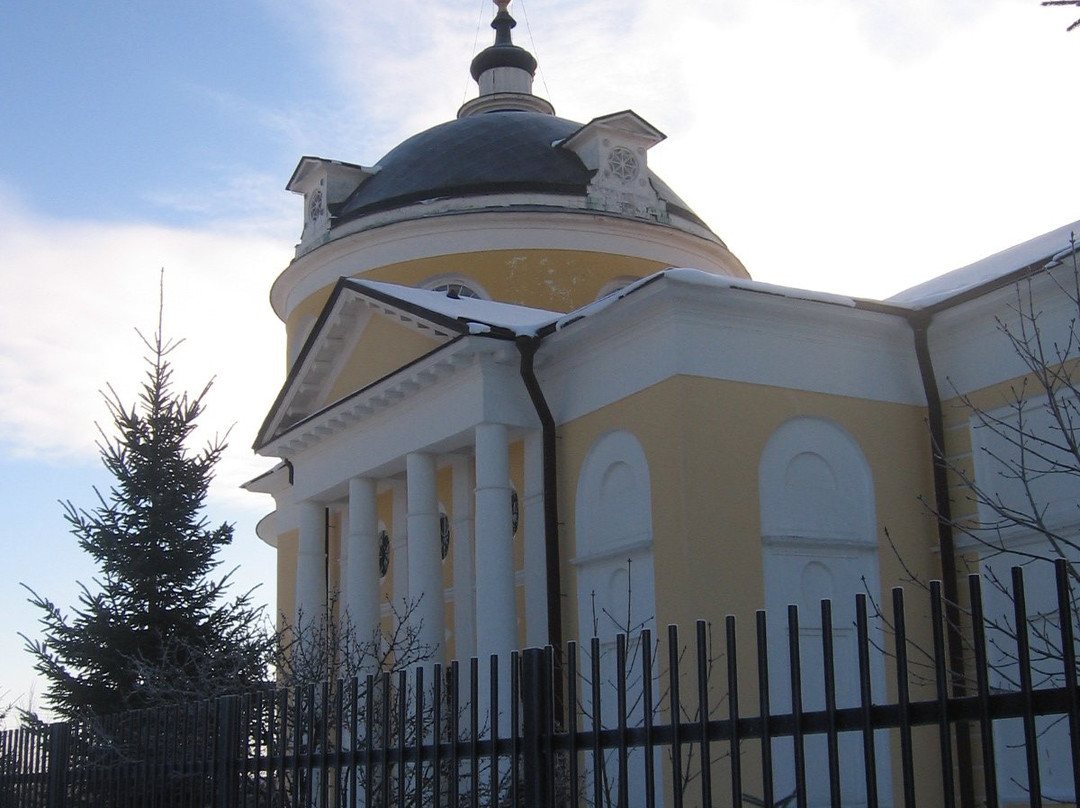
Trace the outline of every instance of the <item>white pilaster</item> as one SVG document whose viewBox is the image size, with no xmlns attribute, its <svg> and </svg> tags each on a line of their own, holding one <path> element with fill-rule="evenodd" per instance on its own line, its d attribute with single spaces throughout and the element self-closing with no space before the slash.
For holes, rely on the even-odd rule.
<svg viewBox="0 0 1080 808">
<path fill-rule="evenodd" d="M 377 628 L 379 620 L 378 516 L 377 511 L 377 482 L 372 479 L 356 477 L 349 480 L 349 493 L 346 547 L 346 558 L 347 562 L 343 603 L 346 614 L 361 641 L 366 641 Z"/>
<path fill-rule="evenodd" d="M 455 454 L 451 462 L 453 515 L 452 539 L 454 614 L 454 638 L 455 658 L 465 660 L 475 655 L 476 651 L 473 499 L 475 484 L 471 458 Z"/>
<path fill-rule="evenodd" d="M 418 640 L 433 652 L 432 662 L 440 659 L 444 627 L 444 603 L 435 458 L 430 454 L 414 452 L 406 456 L 409 562 L 408 576 L 410 597 L 414 606 L 413 618 L 419 626 Z"/>
<path fill-rule="evenodd" d="M 517 644 L 511 505 L 511 491 L 509 483 L 509 461 L 506 426 L 499 424 L 481 424 L 476 427 L 476 512 L 475 516 L 476 600 L 476 647 L 482 670 L 491 654 L 508 654 Z"/>
<path fill-rule="evenodd" d="M 296 574 L 294 625 L 299 626 L 322 622 L 325 618 L 327 592 L 326 585 L 325 508 L 321 504 L 306 500 L 298 505 L 298 531 L 299 535 Z"/>
<path fill-rule="evenodd" d="M 524 444 L 524 493 L 518 529 L 524 531 L 524 584 L 526 647 L 542 647 L 548 644 L 547 601 L 546 540 L 545 532 L 542 430 L 532 430 L 526 437 Z"/>
</svg>

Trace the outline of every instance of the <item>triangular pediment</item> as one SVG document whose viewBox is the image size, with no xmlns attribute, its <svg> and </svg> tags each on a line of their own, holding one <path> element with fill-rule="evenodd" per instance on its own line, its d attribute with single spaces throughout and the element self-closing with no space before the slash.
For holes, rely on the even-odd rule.
<svg viewBox="0 0 1080 808">
<path fill-rule="evenodd" d="M 443 293 L 370 281 L 342 278 L 337 284 L 291 370 L 255 441 L 256 450 L 316 415 L 402 375 L 424 357 L 465 336 L 485 336 L 509 339 L 555 321 L 559 313 L 488 301 L 452 298 Z"/>
<path fill-rule="evenodd" d="M 257 447 L 298 423 L 409 365 L 460 335 L 465 327 L 439 317 L 436 312 L 409 311 L 391 302 L 381 301 L 343 279 L 334 290 L 298 357 L 258 436 Z"/>
<path fill-rule="evenodd" d="M 645 151 L 666 138 L 663 133 L 635 112 L 627 110 L 595 118 L 586 124 L 559 145 L 563 148 L 568 149 L 578 154 L 588 168 L 595 169 L 598 165 L 598 156 L 603 147 L 609 147 L 613 137 L 616 141 L 628 143 Z"/>
</svg>

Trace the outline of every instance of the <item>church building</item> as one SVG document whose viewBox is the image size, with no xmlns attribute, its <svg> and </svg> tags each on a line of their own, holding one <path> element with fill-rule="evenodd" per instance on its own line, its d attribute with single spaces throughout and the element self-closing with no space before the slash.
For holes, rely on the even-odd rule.
<svg viewBox="0 0 1080 808">
<path fill-rule="evenodd" d="M 1026 372 L 997 321 L 1011 322 L 1020 280 L 1054 324 L 1067 322 L 1069 300 L 1058 306 L 1055 267 L 1066 266 L 1077 222 L 881 302 L 758 283 L 722 240 L 649 166 L 649 151 L 666 135 L 632 110 L 606 111 L 585 124 L 562 119 L 532 88 L 536 60 L 512 41 L 509 0 L 496 0 L 495 42 L 471 61 L 479 92 L 452 120 L 410 137 L 371 165 L 303 156 L 286 187 L 304 198 L 304 226 L 294 258 L 272 285 L 271 304 L 287 330 L 287 377 L 256 438 L 254 449 L 274 466 L 245 487 L 274 498 L 258 534 L 277 554 L 277 604 L 284 624 L 324 616 L 329 602 L 363 631 L 407 610 L 437 662 L 598 637 L 606 644 L 619 632 L 735 616 L 750 635 L 756 610 L 767 608 L 780 656 L 787 604 L 800 604 L 806 636 L 820 633 L 818 602 L 832 596 L 838 637 L 853 633 L 855 593 L 888 603 L 890 588 L 914 576 L 957 579 L 985 550 L 939 524 L 934 513 L 978 516 L 961 475 L 934 462 L 934 446 L 992 486 L 980 459 L 980 435 L 965 399 L 995 411 Z M 837 643 L 838 688 L 857 688 L 854 637 Z M 1076 520 L 1074 491 L 1053 489 L 1054 518 Z M 875 687 L 887 686 L 880 659 Z"/>
</svg>

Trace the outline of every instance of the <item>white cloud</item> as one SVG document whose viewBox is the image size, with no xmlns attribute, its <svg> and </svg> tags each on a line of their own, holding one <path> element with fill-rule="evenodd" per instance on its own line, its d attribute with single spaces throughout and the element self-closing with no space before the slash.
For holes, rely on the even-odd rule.
<svg viewBox="0 0 1080 808">
<path fill-rule="evenodd" d="M 651 154 L 652 163 L 763 280 L 879 296 L 1075 218 L 1054 132 L 1069 133 L 1076 116 L 1066 104 L 1074 43 L 1017 2 L 960 3 L 946 10 L 931 0 L 867 4 L 836 0 L 770 4 L 594 0 L 585 16 L 579 2 L 516 5 L 516 41 L 535 50 L 559 113 L 581 120 L 631 106 L 672 136 Z M 108 380 L 121 383 L 137 374 L 140 348 L 132 328 L 153 328 L 159 267 L 166 267 L 168 330 L 189 340 L 176 362 L 192 385 L 217 374 L 207 420 L 220 426 L 237 421 L 231 442 L 243 453 L 281 378 L 281 331 L 265 301 L 272 278 L 287 263 L 295 202 L 280 189 L 285 178 L 241 169 L 210 195 L 156 193 L 155 200 L 179 209 L 227 217 L 231 225 L 215 231 L 32 218 L 10 200 L 0 200 L 0 224 L 6 235 L 5 331 L 0 338 L 0 439 L 10 452 L 52 457 L 93 454 L 93 422 L 105 413 L 95 392 Z M 328 76 L 340 84 L 341 104 L 321 112 L 248 110 L 291 138 L 321 140 L 329 157 L 371 162 L 406 135 L 451 116 L 465 86 L 477 23 L 481 47 L 490 41 L 491 4 L 480 11 L 421 3 L 369 4 L 362 15 L 346 0 L 310 0 L 296 5 L 266 0 L 323 54 Z M 875 50 L 887 35 L 919 51 L 917 59 Z"/>
<path fill-rule="evenodd" d="M 0 333 L 0 448 L 14 456 L 52 461 L 83 460 L 96 456 L 96 423 L 109 418 L 98 392 L 110 383 L 125 401 L 133 401 L 143 372 L 145 350 L 134 329 L 151 335 L 156 327 L 159 271 L 165 269 L 164 334 L 185 340 L 173 357 L 177 389 L 195 391 L 216 376 L 201 425 L 202 441 L 232 428 L 230 447 L 219 468 L 213 492 L 215 499 L 254 504 L 237 486 L 269 465 L 268 461 L 254 458 L 249 448 L 262 415 L 269 406 L 283 377 L 283 328 L 272 314 L 266 296 L 271 281 L 289 260 L 289 245 L 243 229 L 197 230 L 136 223 L 116 224 L 43 219 L 29 215 L 9 198 L 0 198 L 0 231 L 5 233 L 5 294 L 0 299 L 0 314 L 6 326 Z"/>
<path fill-rule="evenodd" d="M 631 107 L 671 137 L 650 154 L 650 162 L 743 259 L 752 273 L 766 281 L 880 297 L 1077 218 L 1072 194 L 1061 177 L 1068 158 L 1059 144 L 1077 117 L 1066 105 L 1073 92 L 1076 43 L 1060 32 L 1040 8 L 1022 0 L 779 0 L 772 2 L 689 0 L 675 4 L 661 0 L 517 3 L 510 7 L 518 21 L 514 40 L 534 51 L 541 63 L 536 86 L 564 117 L 580 120 Z M 417 0 L 366 7 L 362 13 L 345 0 L 307 0 L 281 12 L 303 18 L 308 37 L 319 46 L 329 78 L 340 83 L 341 105 L 325 112 L 325 129 L 345 139 L 326 140 L 327 156 L 370 163 L 409 134 L 452 117 L 465 86 L 476 93 L 466 71 L 476 39 L 481 48 L 490 42 L 493 5 L 432 7 Z"/>
<path fill-rule="evenodd" d="M 279 176 L 268 172 L 250 171 L 234 166 L 220 166 L 208 172 L 209 181 L 202 186 L 165 190 L 147 190 L 142 194 L 149 204 L 180 214 L 195 214 L 201 222 L 229 222 L 233 227 L 247 235 L 261 234 L 268 238 L 278 238 L 293 231 L 302 216 L 300 198 L 284 191 L 285 181 Z"/>
</svg>

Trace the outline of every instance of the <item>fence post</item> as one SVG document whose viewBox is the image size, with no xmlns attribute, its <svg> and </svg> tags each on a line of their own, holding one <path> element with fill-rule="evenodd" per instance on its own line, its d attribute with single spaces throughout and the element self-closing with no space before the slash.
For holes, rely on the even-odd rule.
<svg viewBox="0 0 1080 808">
<path fill-rule="evenodd" d="M 215 808 L 234 808 L 238 807 L 239 784 L 237 780 L 237 757 L 240 744 L 238 697 L 234 696 L 219 697 L 216 705 L 217 721 L 215 744 L 214 776 L 212 790 Z"/>
<path fill-rule="evenodd" d="M 553 764 L 550 739 L 553 700 L 551 672 L 547 655 L 543 649 L 533 648 L 522 651 L 521 697 L 523 702 L 522 721 L 523 740 L 522 747 L 522 769 L 524 777 L 525 808 L 548 808 L 552 804 L 548 786 L 553 780 Z"/>
<path fill-rule="evenodd" d="M 62 808 L 66 803 L 66 793 L 67 773 L 69 758 L 69 745 L 70 729 L 67 722 L 49 724 L 48 731 L 48 762 L 46 804 L 46 808 Z"/>
</svg>

